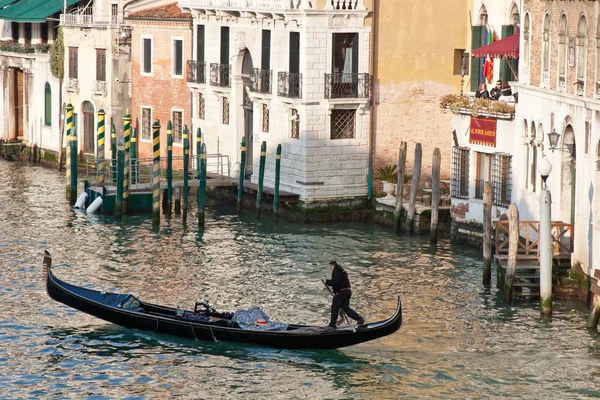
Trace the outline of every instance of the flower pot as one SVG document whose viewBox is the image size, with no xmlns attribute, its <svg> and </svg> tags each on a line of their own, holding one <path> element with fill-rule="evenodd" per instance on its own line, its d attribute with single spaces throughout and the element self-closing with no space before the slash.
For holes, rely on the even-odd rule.
<svg viewBox="0 0 600 400">
<path fill-rule="evenodd" d="M 396 193 L 396 184 L 390 182 L 384 181 L 383 182 L 383 190 L 386 194 L 385 199 L 394 198 Z"/>
</svg>

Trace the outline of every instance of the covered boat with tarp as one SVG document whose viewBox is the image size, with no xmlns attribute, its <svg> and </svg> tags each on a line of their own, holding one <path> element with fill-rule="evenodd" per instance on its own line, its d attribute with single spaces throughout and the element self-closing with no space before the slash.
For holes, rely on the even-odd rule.
<svg viewBox="0 0 600 400">
<path fill-rule="evenodd" d="M 46 287 L 48 295 L 54 300 L 101 319 L 128 328 L 164 333 L 197 340 L 238 342 L 290 349 L 331 349 L 354 345 L 387 336 L 397 331 L 402 323 L 401 301 L 399 297 L 395 312 L 389 319 L 357 326 L 340 327 L 334 330 L 323 327 L 280 323 L 269 320 L 267 315 L 256 307 L 234 313 L 218 312 L 204 302 L 196 303 L 193 310 L 185 310 L 178 307 L 168 307 L 143 302 L 131 294 L 110 293 L 76 286 L 60 280 L 52 273 L 52 259 L 47 250 L 43 261 L 46 277 Z"/>
</svg>

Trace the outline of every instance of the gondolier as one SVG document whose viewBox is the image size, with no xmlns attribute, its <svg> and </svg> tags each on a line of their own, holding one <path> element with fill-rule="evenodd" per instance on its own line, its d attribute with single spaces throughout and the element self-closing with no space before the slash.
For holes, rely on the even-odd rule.
<svg viewBox="0 0 600 400">
<path fill-rule="evenodd" d="M 334 260 L 329 263 L 332 274 L 331 279 L 323 280 L 324 284 L 332 287 L 334 294 L 331 309 L 331 318 L 328 326 L 334 330 L 336 327 L 336 322 L 340 308 L 349 317 L 357 321 L 358 325 L 364 325 L 364 320 L 360 315 L 350 308 L 350 301 L 352 293 L 349 279 L 345 270 Z"/>
</svg>

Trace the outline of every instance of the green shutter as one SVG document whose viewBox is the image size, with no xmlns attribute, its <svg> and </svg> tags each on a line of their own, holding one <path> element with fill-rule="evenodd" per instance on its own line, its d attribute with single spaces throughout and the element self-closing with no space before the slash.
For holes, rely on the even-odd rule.
<svg viewBox="0 0 600 400">
<path fill-rule="evenodd" d="M 508 81 L 514 81 L 515 79 L 514 75 L 510 69 L 508 65 L 509 61 L 514 66 L 514 60 L 510 59 L 504 59 L 504 58 L 500 60 L 500 74 L 499 79 L 505 82 Z M 514 25 L 502 25 L 501 35 L 502 39 L 513 35 L 514 31 Z"/>
<path fill-rule="evenodd" d="M 51 88 L 49 83 L 47 82 L 45 86 L 45 125 L 47 126 L 51 126 L 51 100 L 52 102 L 51 93 Z"/>
<path fill-rule="evenodd" d="M 470 77 L 471 83 L 470 87 L 472 92 L 474 92 L 478 90 L 481 71 L 482 59 L 478 58 L 472 58 L 471 60 Z M 480 26 L 472 26 L 472 43 L 471 50 L 477 49 L 482 46 L 482 31 L 484 27 Z"/>
</svg>

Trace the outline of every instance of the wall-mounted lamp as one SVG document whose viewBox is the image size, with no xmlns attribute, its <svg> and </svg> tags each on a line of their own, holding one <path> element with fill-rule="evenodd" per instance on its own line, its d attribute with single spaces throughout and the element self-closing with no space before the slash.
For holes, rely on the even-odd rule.
<svg viewBox="0 0 600 400">
<path fill-rule="evenodd" d="M 554 151 L 557 147 L 560 136 L 557 132 L 553 130 L 553 131 L 547 134 L 549 141 L 550 145 L 550 149 L 551 149 L 553 153 Z"/>
</svg>

